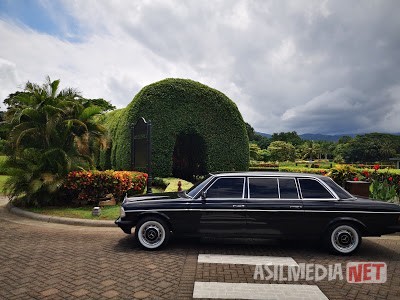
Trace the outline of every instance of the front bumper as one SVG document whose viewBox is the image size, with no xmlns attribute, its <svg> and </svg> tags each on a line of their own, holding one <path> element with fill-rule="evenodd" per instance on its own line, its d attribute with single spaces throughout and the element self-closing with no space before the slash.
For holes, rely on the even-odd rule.
<svg viewBox="0 0 400 300">
<path fill-rule="evenodd" d="M 131 234 L 131 230 L 133 226 L 134 227 L 133 223 L 130 221 L 122 220 L 120 216 L 115 222 L 115 224 L 121 228 L 126 234 Z"/>
</svg>

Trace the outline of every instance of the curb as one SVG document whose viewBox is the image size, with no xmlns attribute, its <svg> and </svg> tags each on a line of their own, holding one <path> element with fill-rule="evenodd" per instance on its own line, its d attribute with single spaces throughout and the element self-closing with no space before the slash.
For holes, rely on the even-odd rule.
<svg viewBox="0 0 400 300">
<path fill-rule="evenodd" d="M 92 220 L 79 219 L 73 218 L 69 218 L 57 217 L 39 214 L 23 210 L 14 206 L 9 202 L 6 207 L 8 211 L 16 215 L 44 222 L 62 224 L 79 226 L 102 227 L 116 227 L 114 221 Z"/>
</svg>

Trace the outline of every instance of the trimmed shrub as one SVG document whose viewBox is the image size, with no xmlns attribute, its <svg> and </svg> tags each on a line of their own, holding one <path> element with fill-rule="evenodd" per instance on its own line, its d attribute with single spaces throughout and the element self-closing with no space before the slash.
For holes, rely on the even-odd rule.
<svg viewBox="0 0 400 300">
<path fill-rule="evenodd" d="M 281 172 L 285 172 L 304 173 L 308 173 L 312 174 L 325 175 L 327 174 L 329 170 L 320 168 L 315 168 L 297 167 L 279 167 L 279 171 Z"/>
<path fill-rule="evenodd" d="M 99 169 L 104 170 L 110 169 L 116 164 L 115 149 L 115 144 L 112 143 L 112 138 L 116 133 L 117 128 L 122 115 L 125 109 L 120 109 L 109 112 L 106 115 L 102 115 L 99 122 L 108 129 L 108 133 L 109 145 L 106 151 L 100 151 L 100 156 L 96 159 L 96 163 Z M 111 155 L 114 154 L 114 156 Z"/>
<path fill-rule="evenodd" d="M 167 177 L 172 175 L 173 165 L 173 154 L 176 141 L 178 136 L 184 134 L 200 136 L 204 140 L 205 148 L 205 172 L 243 170 L 248 170 L 249 162 L 249 143 L 245 123 L 235 103 L 222 93 L 205 85 L 191 80 L 181 79 L 166 79 L 144 87 L 134 98 L 127 108 L 117 113 L 107 115 L 104 125 L 110 129 L 112 145 L 109 155 L 112 168 L 120 170 L 131 170 L 131 126 L 137 122 L 141 116 L 152 123 L 152 167 L 155 177 Z"/>
<path fill-rule="evenodd" d="M 138 194 L 143 193 L 146 185 L 147 178 L 147 174 L 139 172 L 119 171 L 108 170 L 106 171 L 74 171 L 69 173 L 65 182 L 64 187 L 69 195 L 76 200 L 84 202 L 95 202 L 109 194 L 112 194 L 118 200 L 128 191 Z"/>
</svg>

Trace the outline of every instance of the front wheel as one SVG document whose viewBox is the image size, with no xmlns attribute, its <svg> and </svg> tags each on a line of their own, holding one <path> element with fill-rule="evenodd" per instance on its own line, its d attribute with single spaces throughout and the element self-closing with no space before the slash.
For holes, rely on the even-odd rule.
<svg viewBox="0 0 400 300">
<path fill-rule="evenodd" d="M 142 247 L 148 250 L 153 250 L 158 249 L 163 246 L 168 242 L 170 235 L 169 228 L 165 221 L 159 218 L 153 217 L 145 218 L 140 221 L 137 225 L 135 229 L 135 237 Z"/>
<path fill-rule="evenodd" d="M 328 234 L 326 237 L 326 243 L 329 249 L 333 252 L 339 254 L 346 255 L 350 254 L 354 252 L 358 249 L 361 244 L 362 238 L 358 230 L 354 225 L 350 224 L 338 224 L 333 226 L 328 230 Z"/>
</svg>

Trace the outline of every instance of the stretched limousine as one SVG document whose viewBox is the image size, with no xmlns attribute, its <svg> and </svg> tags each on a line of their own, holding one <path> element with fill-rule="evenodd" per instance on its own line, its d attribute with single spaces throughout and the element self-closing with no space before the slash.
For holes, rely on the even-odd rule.
<svg viewBox="0 0 400 300">
<path fill-rule="evenodd" d="M 173 193 L 155 194 L 133 197 L 126 197 L 121 205 L 120 216 L 115 222 L 124 232 L 130 234 L 134 226 L 137 241 L 146 249 L 156 249 L 166 245 L 172 233 L 176 236 L 274 238 L 321 238 L 331 251 L 341 254 L 350 254 L 358 249 L 364 236 L 378 236 L 400 231 L 400 206 L 392 203 L 354 197 L 328 177 L 311 174 L 268 172 L 212 173 L 199 184 L 188 191 Z"/>
</svg>

